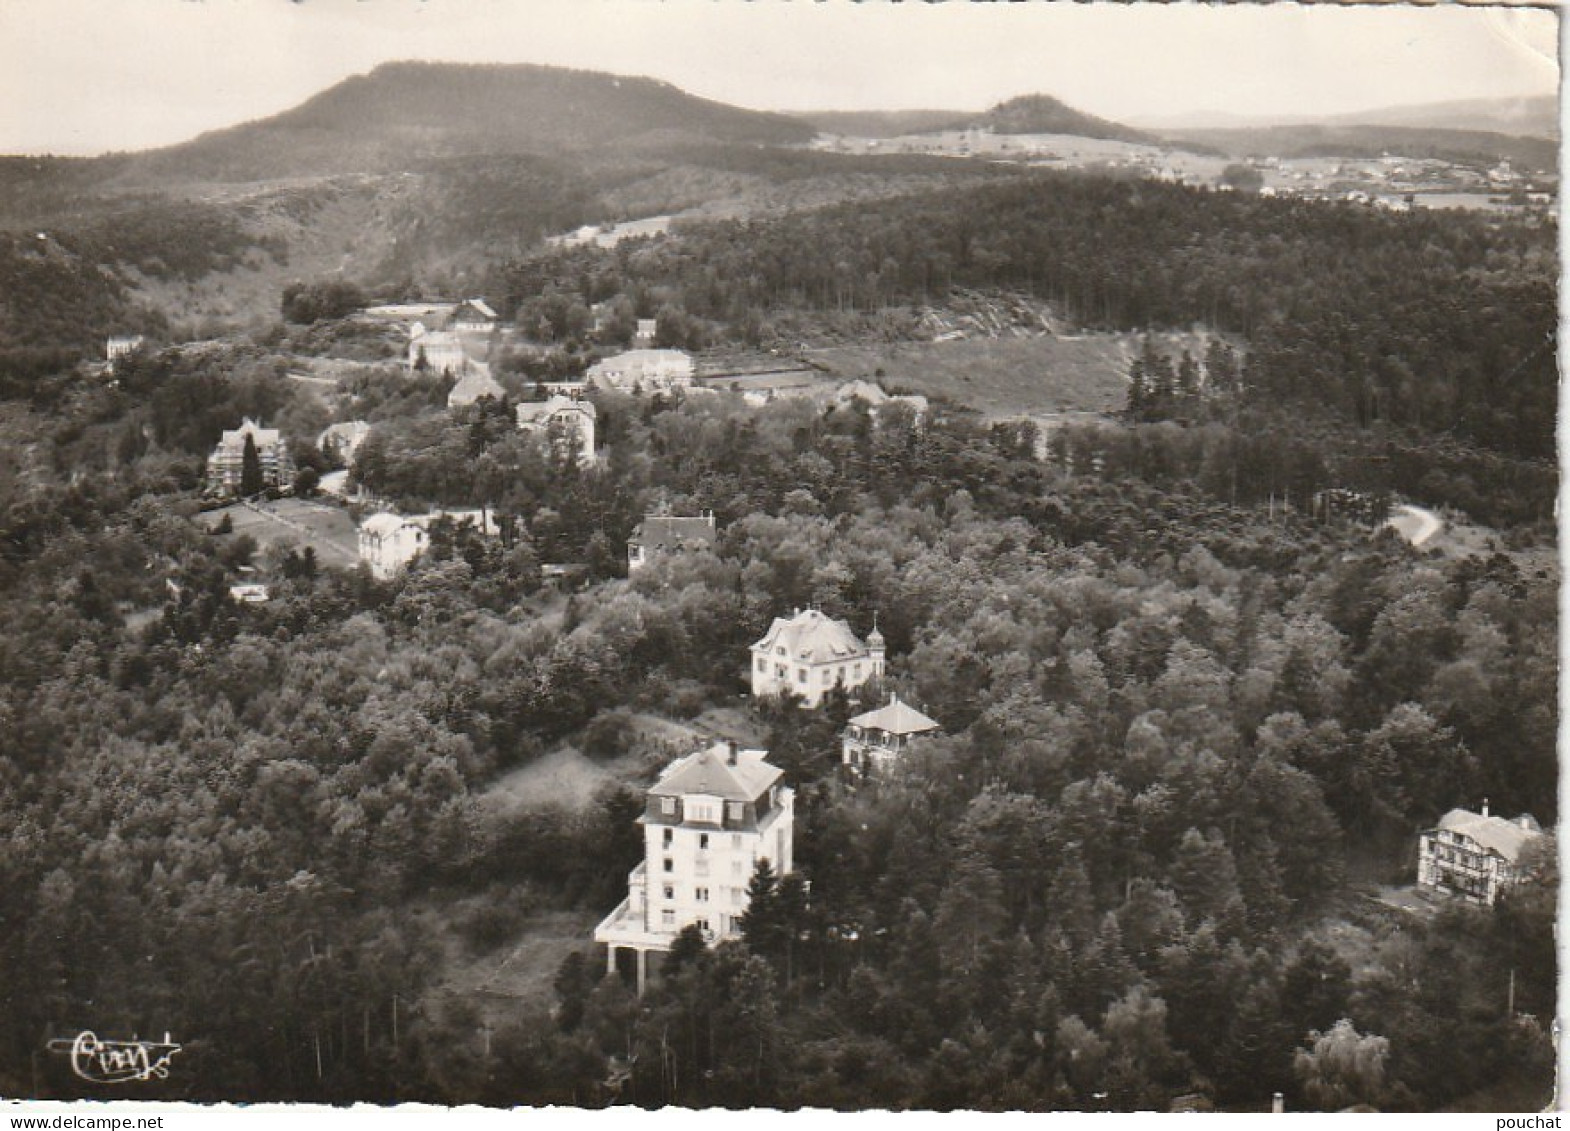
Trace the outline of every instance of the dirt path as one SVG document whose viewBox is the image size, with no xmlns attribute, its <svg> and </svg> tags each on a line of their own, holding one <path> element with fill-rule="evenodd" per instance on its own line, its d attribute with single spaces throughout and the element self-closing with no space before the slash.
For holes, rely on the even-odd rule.
<svg viewBox="0 0 1570 1131">
<path fill-rule="evenodd" d="M 1393 509 L 1397 512 L 1387 521 L 1387 525 L 1394 529 L 1414 547 L 1423 548 L 1443 527 L 1443 523 L 1437 514 L 1427 509 L 1407 504 L 1399 504 Z"/>
</svg>

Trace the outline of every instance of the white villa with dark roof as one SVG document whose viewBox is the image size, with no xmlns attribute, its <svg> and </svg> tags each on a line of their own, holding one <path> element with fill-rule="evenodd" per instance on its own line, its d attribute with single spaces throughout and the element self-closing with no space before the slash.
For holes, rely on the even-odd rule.
<svg viewBox="0 0 1570 1131">
<path fill-rule="evenodd" d="M 913 707 L 899 700 L 897 694 L 891 693 L 888 704 L 850 719 L 843 737 L 842 759 L 844 765 L 858 771 L 886 769 L 904 752 L 913 738 L 940 731 L 940 724 Z"/>
<path fill-rule="evenodd" d="M 837 685 L 849 690 L 884 675 L 884 639 L 875 626 L 866 643 L 860 641 L 845 622 L 836 620 L 815 609 L 798 610 L 789 618 L 775 618 L 766 635 L 751 648 L 750 681 L 754 697 L 794 693 L 810 708 L 818 706 L 825 695 Z"/>
<path fill-rule="evenodd" d="M 721 742 L 672 762 L 648 791 L 645 812 L 638 820 L 645 828 L 645 858 L 628 876 L 628 897 L 594 930 L 595 941 L 608 946 L 608 971 L 615 972 L 618 949 L 635 951 L 638 991 L 643 992 L 647 975 L 647 953 L 668 951 L 678 932 L 693 924 L 714 943 L 738 935 L 737 919 L 747 908 L 747 886 L 759 859 L 767 859 L 780 876 L 793 870 L 793 792 L 781 784 L 782 770 L 766 762 L 767 751 L 738 749 L 735 743 Z"/>
<path fill-rule="evenodd" d="M 1530 814 L 1522 814 L 1513 821 L 1489 815 L 1486 800 L 1481 814 L 1458 808 L 1446 813 L 1436 828 L 1422 832 L 1419 839 L 1418 883 L 1487 905 L 1493 905 L 1500 893 L 1520 880 L 1519 866 L 1524 849 L 1543 835 L 1541 827 Z"/>
</svg>

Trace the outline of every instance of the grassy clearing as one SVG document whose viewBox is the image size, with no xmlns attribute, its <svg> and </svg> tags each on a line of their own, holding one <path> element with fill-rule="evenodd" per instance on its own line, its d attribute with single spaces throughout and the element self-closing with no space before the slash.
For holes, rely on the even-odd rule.
<svg viewBox="0 0 1570 1131">
<path fill-rule="evenodd" d="M 196 520 L 205 528 L 215 527 L 228 514 L 233 525 L 233 533 L 217 537 L 228 539 L 248 534 L 264 549 L 303 549 L 306 545 L 313 546 L 319 565 L 351 569 L 358 565 L 357 530 L 348 513 L 340 508 L 309 500 L 287 498 L 258 504 L 260 510 L 238 504 L 201 514 Z"/>
<path fill-rule="evenodd" d="M 592 942 L 592 931 L 602 914 L 594 911 L 553 909 L 526 911 L 538 899 L 525 889 L 517 889 L 500 897 L 517 902 L 521 923 L 503 944 L 479 952 L 461 936 L 454 924 L 472 911 L 478 902 L 496 900 L 496 893 L 468 897 L 445 905 L 426 906 L 415 911 L 438 946 L 440 971 L 426 995 L 426 1006 L 461 999 L 476 1008 L 483 1022 L 496 1026 L 550 1010 L 556 1004 L 552 983 L 564 959 L 575 950 L 582 950 L 595 961 L 604 961 Z"/>
<path fill-rule="evenodd" d="M 1128 365 L 1139 343 L 1128 335 L 1089 334 L 1071 337 L 1038 337 L 875 344 L 810 350 L 809 357 L 844 379 L 880 379 L 888 386 L 931 396 L 945 396 L 995 419 L 1066 412 L 1109 412 L 1125 407 Z"/>
</svg>

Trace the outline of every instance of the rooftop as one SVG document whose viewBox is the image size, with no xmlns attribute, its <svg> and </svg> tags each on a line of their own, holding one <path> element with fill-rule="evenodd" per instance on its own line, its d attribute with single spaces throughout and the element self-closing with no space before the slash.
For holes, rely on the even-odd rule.
<svg viewBox="0 0 1570 1131">
<path fill-rule="evenodd" d="M 1530 843 L 1542 835 L 1541 826 L 1528 814 L 1523 814 L 1513 822 L 1497 816 L 1482 815 L 1459 808 L 1450 811 L 1440 820 L 1438 828 L 1468 837 L 1485 849 L 1496 853 L 1512 864 L 1518 862 L 1522 850 Z"/>
<path fill-rule="evenodd" d="M 592 419 L 597 418 L 597 411 L 593 403 L 587 400 L 576 400 L 560 394 L 541 402 L 522 402 L 516 405 L 516 421 L 521 425 L 545 420 L 563 410 L 569 410 L 581 413 Z"/>
<path fill-rule="evenodd" d="M 849 720 L 850 725 L 897 735 L 919 734 L 940 729 L 940 724 L 908 704 L 899 701 L 897 695 L 891 694 L 889 704 L 857 716 Z"/>
<path fill-rule="evenodd" d="M 832 662 L 869 655 L 868 647 L 854 634 L 846 623 L 829 617 L 818 609 L 797 610 L 791 618 L 775 618 L 766 635 L 752 647 L 776 654 L 777 648 L 784 647 L 787 656 L 794 660 L 810 662 Z"/>
<path fill-rule="evenodd" d="M 667 767 L 650 791 L 655 796 L 709 795 L 732 801 L 754 801 L 781 778 L 783 771 L 767 762 L 767 751 L 736 748 L 732 764 L 732 746 L 722 741 L 712 746 L 681 758 Z"/>
<path fill-rule="evenodd" d="M 647 516 L 634 531 L 629 541 L 656 550 L 674 549 L 696 544 L 713 545 L 716 537 L 716 529 L 712 515 L 699 517 Z"/>
</svg>

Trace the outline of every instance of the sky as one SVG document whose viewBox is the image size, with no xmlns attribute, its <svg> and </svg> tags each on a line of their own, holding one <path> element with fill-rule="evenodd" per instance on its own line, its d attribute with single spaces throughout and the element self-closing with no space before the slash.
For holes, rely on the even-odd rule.
<svg viewBox="0 0 1570 1131">
<path fill-rule="evenodd" d="M 694 94 L 754 109 L 981 109 L 1022 93 L 1049 93 L 1086 112 L 1123 121 L 1170 121 L 1177 116 L 1222 111 L 1263 118 L 1342 113 L 1443 100 L 1554 93 L 1558 82 L 1558 17 L 1546 9 L 1498 6 L 1068 3 L 891 3 L 881 0 L 383 0 L 0 0 L 0 152 L 82 154 L 155 147 L 288 109 L 346 77 L 397 59 L 542 63 L 662 78 Z"/>
</svg>

